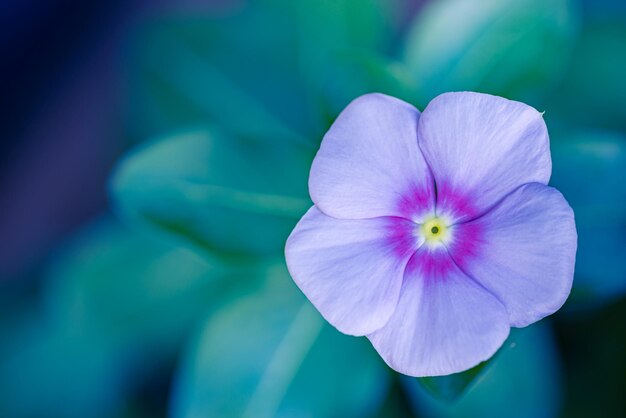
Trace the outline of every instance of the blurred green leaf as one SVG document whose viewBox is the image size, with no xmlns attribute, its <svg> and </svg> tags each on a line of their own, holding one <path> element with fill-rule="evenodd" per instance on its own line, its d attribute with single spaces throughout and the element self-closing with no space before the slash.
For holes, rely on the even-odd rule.
<svg viewBox="0 0 626 418">
<path fill-rule="evenodd" d="M 551 184 L 562 192 L 574 210 L 578 234 L 578 247 L 575 274 L 574 287 L 569 305 L 578 302 L 583 305 L 611 301 L 626 294 L 626 265 L 623 261 L 623 256 L 626 252 L 626 184 L 623 173 L 626 166 L 626 138 L 622 135 L 603 132 L 583 131 L 572 133 L 561 133 L 553 136 L 551 147 L 553 163 L 553 172 Z"/>
<path fill-rule="evenodd" d="M 388 48 L 391 39 L 390 8 L 386 1 L 374 0 L 304 0 L 295 2 L 288 0 L 282 1 L 294 7 L 298 41 L 296 49 L 299 59 L 299 69 L 311 95 L 321 110 L 321 114 L 325 119 L 322 134 L 337 115 L 348 103 L 361 94 L 384 90 L 387 86 L 398 92 L 398 73 L 385 62 L 382 55 Z"/>
<path fill-rule="evenodd" d="M 611 17 L 621 16 L 622 18 L 626 17 L 626 3 L 622 0 L 582 0 L 585 8 L 585 17 L 593 19 Z"/>
<path fill-rule="evenodd" d="M 134 92 L 130 119 L 135 136 L 143 138 L 191 124 L 215 122 L 237 134 L 249 135 L 261 132 L 269 136 L 289 137 L 310 144 L 318 143 L 329 122 L 328 117 L 324 112 L 323 97 L 318 91 L 333 69 L 330 54 L 334 51 L 345 49 L 373 50 L 382 48 L 388 37 L 384 2 L 376 0 L 304 0 L 296 2 L 284 0 L 264 0 L 249 3 L 238 12 L 225 18 L 181 17 L 149 22 L 137 38 L 131 55 Z"/>
<path fill-rule="evenodd" d="M 113 346 L 109 340 L 96 333 L 77 335 L 50 325 L 47 320 L 29 308 L 29 312 L 12 312 L 11 319 L 0 327 L 2 342 L 0 346 L 0 416 L 15 418 L 49 417 L 81 418 L 86 416 L 97 418 L 119 416 L 131 379 L 124 375 L 123 354 Z"/>
<path fill-rule="evenodd" d="M 453 403 L 437 400 L 420 385 L 416 379 L 404 378 L 405 386 L 411 397 L 417 415 L 437 418 L 441 417 L 470 418 L 478 417 L 485 418 L 552 418 L 558 416 L 561 402 L 561 385 L 560 364 L 550 329 L 544 324 L 536 324 L 517 333 L 513 342 L 509 340 L 492 362 L 481 374 L 473 386 L 469 388 L 466 394 Z"/>
<path fill-rule="evenodd" d="M 239 253 L 261 255 L 282 253 L 285 240 L 297 221 L 311 205 L 307 192 L 307 180 L 312 154 L 296 145 L 231 136 L 212 127 L 171 136 L 131 153 L 119 166 L 112 181 L 112 192 L 116 206 L 124 217 L 183 238 L 201 248 L 226 253 Z"/>
<path fill-rule="evenodd" d="M 205 254 L 201 256 L 194 252 L 128 229 L 111 220 L 102 220 L 83 231 L 58 257 L 47 277 L 45 293 L 48 316 L 65 329 L 80 335 L 86 332 L 98 333 L 119 343 L 127 350 L 141 353 L 141 361 L 158 363 L 166 355 L 172 355 L 179 347 L 198 317 L 225 298 L 234 286 L 241 291 L 259 284 L 263 275 L 262 269 L 251 266 L 231 266 Z"/>
<path fill-rule="evenodd" d="M 228 417 L 283 417 L 304 416 L 327 417 L 359 417 L 373 414 L 382 402 L 389 384 L 389 376 L 385 366 L 365 339 L 343 335 L 328 325 L 289 280 L 285 269 L 281 283 L 273 283 L 264 292 L 247 299 L 238 301 L 208 319 L 184 360 L 176 381 L 171 412 L 173 417 L 182 418 L 211 416 Z"/>
<path fill-rule="evenodd" d="M 554 84 L 562 70 L 566 67 L 577 31 L 579 16 L 576 0 L 488 0 L 477 2 L 462 0 L 442 0 L 428 3 L 413 23 L 405 47 L 406 62 L 418 86 L 422 106 L 435 96 L 446 91 L 463 90 L 476 90 L 525 101 L 534 101 L 543 96 L 546 89 Z"/>
<path fill-rule="evenodd" d="M 0 321 L 0 333 L 3 343 L 0 347 L 0 416 L 15 417 L 118 417 L 127 410 L 138 389 L 157 376 L 167 373 L 198 319 L 235 299 L 254 292 L 276 269 L 276 260 L 269 259 L 262 262 L 230 264 L 206 253 L 200 255 L 187 248 L 175 246 L 170 242 L 127 229 L 114 220 L 105 218 L 86 228 L 62 250 L 44 278 L 44 309 L 39 312 L 30 307 L 26 315 L 13 314 L 11 320 Z"/>
<path fill-rule="evenodd" d="M 577 45 L 571 63 L 567 68 L 562 83 L 546 106 L 549 113 L 576 125 L 595 128 L 626 129 L 626 108 L 623 103 L 626 96 L 626 83 L 623 78 L 626 71 L 626 28 L 623 18 L 591 23 L 585 26 L 580 41 Z"/>
<path fill-rule="evenodd" d="M 380 55 L 366 52 L 351 51 L 347 50 L 335 53 L 332 57 L 333 66 L 331 72 L 326 72 L 326 77 L 319 89 L 326 99 L 326 111 L 328 115 L 338 115 L 352 100 L 361 95 L 374 92 L 387 94 L 412 103 L 416 102 L 417 98 L 415 84 L 407 69 L 403 63 L 393 61 Z"/>
<path fill-rule="evenodd" d="M 293 54 L 292 36 L 284 34 L 284 21 L 276 22 L 277 16 L 263 18 L 270 12 L 262 9 L 261 13 L 249 12 L 230 20 L 179 18 L 151 23 L 137 42 L 133 103 L 130 120 L 133 130 L 141 139 L 185 126 L 217 121 L 223 127 L 238 135 L 249 136 L 263 135 L 273 139 L 279 138 L 312 143 L 313 138 L 303 138 L 296 131 L 305 132 L 312 126 L 319 125 L 318 121 L 308 119 L 315 118 L 306 92 L 297 74 L 297 62 Z M 253 67 L 242 64 L 247 62 L 254 63 Z"/>
<path fill-rule="evenodd" d="M 439 399 L 450 402 L 454 401 L 464 394 L 467 389 L 474 383 L 491 361 L 490 359 L 478 365 L 467 371 L 444 376 L 439 376 L 418 378 L 418 380 L 423 386 L 429 392 L 434 396 Z"/>
<path fill-rule="evenodd" d="M 418 382 L 432 395 L 440 401 L 451 402 L 455 401 L 478 382 L 482 375 L 502 352 L 506 351 L 515 346 L 519 334 L 524 331 L 512 328 L 507 339 L 500 349 L 489 359 L 466 371 L 442 376 L 436 376 L 417 378 Z"/>
</svg>

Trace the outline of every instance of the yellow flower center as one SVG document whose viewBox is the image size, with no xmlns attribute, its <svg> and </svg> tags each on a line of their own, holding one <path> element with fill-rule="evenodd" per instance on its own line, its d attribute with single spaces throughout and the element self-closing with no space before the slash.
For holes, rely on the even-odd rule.
<svg viewBox="0 0 626 418">
<path fill-rule="evenodd" d="M 447 224 L 440 218 L 434 217 L 425 221 L 422 225 L 422 232 L 425 238 L 426 243 L 435 244 L 441 242 L 447 238 L 448 232 Z"/>
</svg>

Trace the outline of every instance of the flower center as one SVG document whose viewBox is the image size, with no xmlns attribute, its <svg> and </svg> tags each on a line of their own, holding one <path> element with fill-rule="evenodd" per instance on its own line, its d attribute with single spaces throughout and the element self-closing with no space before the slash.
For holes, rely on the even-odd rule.
<svg viewBox="0 0 626 418">
<path fill-rule="evenodd" d="M 448 235 L 448 231 L 447 224 L 443 219 L 436 217 L 428 219 L 422 224 L 422 232 L 424 236 L 427 243 L 432 244 L 436 244 L 445 240 Z"/>
</svg>

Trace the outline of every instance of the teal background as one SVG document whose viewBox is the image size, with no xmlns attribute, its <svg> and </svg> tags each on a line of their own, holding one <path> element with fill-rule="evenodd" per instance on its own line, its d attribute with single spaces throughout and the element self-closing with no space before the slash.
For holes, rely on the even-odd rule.
<svg viewBox="0 0 626 418">
<path fill-rule="evenodd" d="M 626 105 L 626 7 L 622 1 L 560 0 L 260 0 L 95 2 L 79 6 L 65 0 L 6 2 L 0 9 L 3 26 L 0 49 L 3 58 L 0 174 L 0 417 L 177 417 L 626 417 Z M 437 93 L 470 89 L 523 101 L 543 112 L 550 133 L 553 170 L 551 184 L 561 190 L 575 211 L 579 240 L 574 289 L 560 312 L 512 335 L 492 360 L 465 373 L 436 379 L 410 379 L 388 369 L 365 338 L 345 337 L 326 323 L 294 285 L 283 262 L 285 238 L 311 203 L 307 189 L 308 170 L 322 137 L 339 112 L 356 96 L 373 91 L 394 95 L 423 108 Z"/>
</svg>

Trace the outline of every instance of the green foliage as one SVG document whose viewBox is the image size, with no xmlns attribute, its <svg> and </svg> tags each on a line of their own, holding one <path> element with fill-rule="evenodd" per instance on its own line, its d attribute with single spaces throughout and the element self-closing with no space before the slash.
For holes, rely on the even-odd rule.
<svg viewBox="0 0 626 418">
<path fill-rule="evenodd" d="M 609 301 L 626 294 L 626 266 L 623 261 L 623 255 L 626 251 L 626 184 L 623 180 L 623 172 L 626 165 L 626 137 L 618 134 L 594 131 L 580 132 L 565 132 L 554 136 L 552 143 L 553 173 L 551 184 L 562 192 L 574 210 L 578 234 L 578 246 L 574 286 L 570 304 L 588 305 Z"/>
<path fill-rule="evenodd" d="M 510 332 L 509 336 L 494 356 L 487 360 L 466 371 L 443 376 L 436 376 L 417 378 L 418 382 L 433 396 L 440 401 L 445 402 L 453 402 L 460 398 L 478 382 L 487 369 L 494 363 L 495 359 L 503 353 L 512 348 L 516 347 L 520 335 L 526 331 L 513 328 Z"/>
<path fill-rule="evenodd" d="M 0 405 L 0 415 L 16 417 L 47 416 L 80 417 L 88 416 L 101 417 L 116 416 L 126 409 L 130 395 L 144 380 L 171 366 L 199 319 L 233 300 L 255 292 L 276 269 L 277 261 L 269 259 L 261 263 L 227 263 L 207 253 L 201 255 L 186 248 L 173 246 L 170 242 L 130 230 L 109 219 L 104 219 L 86 229 L 64 249 L 47 275 L 43 313 L 28 311 L 0 325 L 0 329 L 7 342 L 0 348 L 0 385 L 4 398 Z M 37 401 L 32 401 L 33 393 L 37 393 Z"/>
<path fill-rule="evenodd" d="M 611 19 L 592 22 L 585 26 L 575 50 L 571 63 L 563 75 L 563 81 L 554 93 L 546 106 L 550 113 L 566 122 L 577 126 L 626 130 L 626 108 L 623 103 L 626 96 L 626 83 L 624 79 L 626 71 L 626 26 L 623 20 Z"/>
<path fill-rule="evenodd" d="M 139 349 L 153 344 L 152 355 L 156 358 L 175 353 L 198 317 L 226 297 L 234 286 L 240 289 L 251 289 L 261 280 L 262 270 L 246 265 L 229 265 L 207 254 L 201 256 L 194 252 L 128 229 L 111 220 L 103 220 L 87 229 L 64 252 L 50 271 L 46 296 L 46 307 L 50 318 L 69 332 L 80 334 L 96 331 L 112 339 Z"/>
<path fill-rule="evenodd" d="M 415 379 L 405 379 L 405 387 L 412 397 L 414 407 L 418 415 L 439 418 L 453 417 L 458 418 L 498 418 L 505 416 L 512 418 L 553 418 L 558 416 L 561 400 L 560 386 L 561 382 L 560 365 L 553 339 L 549 327 L 545 324 L 541 323 L 519 331 L 506 344 L 481 373 L 467 392 L 455 402 L 451 403 L 441 399 L 435 399 L 426 392 Z"/>
<path fill-rule="evenodd" d="M 337 115 L 351 101 L 361 95 L 373 92 L 378 92 L 397 97 L 411 103 L 417 102 L 416 85 L 403 63 L 391 60 L 383 56 L 367 52 L 343 51 L 332 55 L 333 69 L 332 75 L 330 73 L 320 89 L 327 98 L 327 112 L 331 115 Z"/>
<path fill-rule="evenodd" d="M 242 11 L 223 18 L 179 17 L 149 22 L 139 36 L 132 53 L 133 88 L 130 121 L 133 136 L 143 139 L 185 125 L 218 121 L 220 125 L 235 134 L 247 136 L 262 133 L 268 136 L 289 136 L 312 145 L 318 144 L 334 115 L 328 113 L 329 101 L 325 94 L 335 94 L 324 87 L 334 74 L 332 55 L 344 51 L 360 50 L 377 51 L 389 42 L 388 15 L 383 2 L 376 0 L 304 0 L 295 2 L 286 0 L 264 0 L 252 2 Z"/>
<path fill-rule="evenodd" d="M 366 340 L 343 335 L 328 325 L 309 303 L 297 290 L 284 271 L 267 289 L 249 298 L 237 301 L 208 318 L 184 360 L 176 382 L 172 415 L 178 418 L 209 416 L 232 417 L 282 417 L 303 416 L 326 417 L 352 417 L 371 416 L 380 404 L 387 389 L 389 376 L 386 367 Z"/>
<path fill-rule="evenodd" d="M 454 401 L 461 396 L 469 389 L 492 360 L 488 360 L 464 372 L 443 376 L 428 377 L 418 378 L 418 381 L 422 384 L 425 389 L 438 399 L 449 402 Z"/>
<path fill-rule="evenodd" d="M 312 155 L 305 149 L 293 143 L 232 136 L 213 127 L 164 138 L 129 155 L 118 168 L 111 185 L 115 202 L 121 214 L 128 219 L 153 226 L 185 239 L 203 249 L 229 253 L 264 255 L 281 253 L 288 235 L 301 215 L 310 207 L 306 184 Z"/>
<path fill-rule="evenodd" d="M 115 416 L 122 408 L 124 398 L 133 384 L 124 375 L 125 359 L 109 340 L 96 331 L 81 336 L 53 326 L 33 312 L 16 312 L 0 326 L 2 341 L 0 348 L 0 416 L 13 418 L 52 417 L 80 418 L 90 416 L 97 418 Z"/>
<path fill-rule="evenodd" d="M 567 66 L 570 51 L 574 44 L 579 18 L 575 0 L 488 0 L 477 2 L 462 0 L 444 0 L 429 2 L 413 23 L 407 38 L 404 55 L 412 76 L 416 81 L 420 97 L 419 104 L 423 107 L 435 96 L 446 91 L 469 90 L 495 94 L 518 100 L 536 102 L 557 81 L 561 71 Z"/>
</svg>

